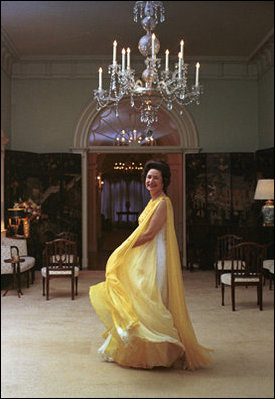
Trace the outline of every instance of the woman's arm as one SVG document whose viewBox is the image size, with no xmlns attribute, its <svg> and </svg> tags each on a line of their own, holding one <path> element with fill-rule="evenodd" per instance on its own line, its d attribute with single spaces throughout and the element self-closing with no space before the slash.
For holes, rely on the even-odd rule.
<svg viewBox="0 0 275 399">
<path fill-rule="evenodd" d="M 148 225 L 147 229 L 140 236 L 137 240 L 133 247 L 136 247 L 144 244 L 152 240 L 162 227 L 164 224 L 166 220 L 167 214 L 167 210 L 166 201 L 161 201 L 151 218 Z"/>
</svg>

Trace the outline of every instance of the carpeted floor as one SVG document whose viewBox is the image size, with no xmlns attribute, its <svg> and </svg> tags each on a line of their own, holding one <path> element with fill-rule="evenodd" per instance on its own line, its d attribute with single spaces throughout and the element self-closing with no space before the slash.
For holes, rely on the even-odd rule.
<svg viewBox="0 0 275 399">
<path fill-rule="evenodd" d="M 230 299 L 230 289 L 226 290 L 226 305 L 222 308 L 220 289 L 214 288 L 214 276 L 212 271 L 196 270 L 192 272 L 184 270 L 184 278 L 188 307 L 198 339 L 202 345 L 214 348 L 213 363 L 207 368 L 192 372 L 175 369 L 158 368 L 151 370 L 139 370 L 121 367 L 115 364 L 102 361 L 96 350 L 103 342 L 101 335 L 103 328 L 90 304 L 88 294 L 89 286 L 105 279 L 103 271 L 82 271 L 79 281 L 79 294 L 73 302 L 70 297 L 70 280 L 59 279 L 51 281 L 49 302 L 42 295 L 42 284 L 38 271 L 35 282 L 29 289 L 23 287 L 23 296 L 19 299 L 14 290 L 9 291 L 6 296 L 1 298 L 1 324 L 2 328 L 1 341 L 1 398 L 180 398 L 274 398 L 274 292 L 269 290 L 268 283 L 264 288 L 264 310 L 260 312 L 256 304 L 256 288 L 240 288 L 236 291 L 237 311 L 232 313 Z"/>
</svg>

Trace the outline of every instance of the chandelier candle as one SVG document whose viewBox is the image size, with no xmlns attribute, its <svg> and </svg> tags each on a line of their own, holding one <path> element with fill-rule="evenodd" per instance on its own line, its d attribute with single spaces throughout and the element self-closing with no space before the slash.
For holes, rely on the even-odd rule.
<svg viewBox="0 0 275 399">
<path fill-rule="evenodd" d="M 102 88 L 102 69 L 100 66 L 99 71 L 99 85 L 98 90 L 100 90 L 101 92 Z"/>
<path fill-rule="evenodd" d="M 130 50 L 131 52 L 130 48 L 127 48 L 127 70 L 131 69 L 130 68 Z"/>
<path fill-rule="evenodd" d="M 184 42 L 185 41 L 181 40 L 180 45 L 180 51 L 182 55 L 182 60 L 184 63 L 184 54 L 183 50 L 184 46 Z"/>
<path fill-rule="evenodd" d="M 169 50 L 167 49 L 165 53 L 166 54 L 165 63 L 165 71 L 168 72 L 169 70 Z"/>
<path fill-rule="evenodd" d="M 125 50 L 123 47 L 122 52 L 122 72 L 126 71 L 125 70 Z"/>
<path fill-rule="evenodd" d="M 182 54 L 180 51 L 178 54 L 178 78 L 181 79 L 182 63 Z"/>
<path fill-rule="evenodd" d="M 196 75 L 195 86 L 198 86 L 199 84 L 199 71 L 200 65 L 197 61 L 196 68 Z"/>
<path fill-rule="evenodd" d="M 113 43 L 113 65 L 116 65 L 116 53 L 117 43 L 116 39 Z"/>
</svg>

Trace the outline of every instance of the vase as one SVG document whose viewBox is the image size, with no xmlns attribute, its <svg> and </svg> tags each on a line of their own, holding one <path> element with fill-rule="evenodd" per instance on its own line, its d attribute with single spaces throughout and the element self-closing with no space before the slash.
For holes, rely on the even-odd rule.
<svg viewBox="0 0 275 399">
<path fill-rule="evenodd" d="M 28 219 L 23 219 L 23 228 L 24 238 L 29 238 L 30 234 L 30 223 Z"/>
</svg>

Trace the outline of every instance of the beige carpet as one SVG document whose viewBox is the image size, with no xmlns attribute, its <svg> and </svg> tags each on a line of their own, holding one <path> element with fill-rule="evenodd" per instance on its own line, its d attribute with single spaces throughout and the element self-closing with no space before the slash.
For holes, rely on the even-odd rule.
<svg viewBox="0 0 275 399">
<path fill-rule="evenodd" d="M 254 287 L 246 288 L 240 287 L 237 291 L 237 311 L 232 313 L 230 301 L 230 290 L 226 290 L 226 306 L 222 308 L 220 289 L 214 288 L 214 276 L 212 271 L 195 271 L 191 273 L 185 270 L 184 277 L 188 307 L 198 339 L 204 345 L 215 349 L 212 366 L 194 372 L 172 369 L 139 370 L 123 368 L 115 364 L 102 361 L 96 351 L 102 342 L 101 333 L 103 329 L 89 301 L 88 294 L 89 286 L 104 279 L 104 272 L 82 271 L 79 282 L 79 294 L 73 302 L 70 298 L 69 280 L 58 279 L 51 282 L 49 302 L 43 297 L 40 276 L 38 271 L 34 285 L 28 289 L 23 286 L 23 296 L 19 299 L 14 290 L 8 292 L 7 296 L 2 298 L 1 327 L 2 325 L 1 346 L 2 398 L 179 398 L 274 398 L 274 373 L 273 342 L 274 332 L 274 297 L 267 284 L 264 288 L 264 311 L 259 311 L 256 305 L 256 291 Z"/>
</svg>

